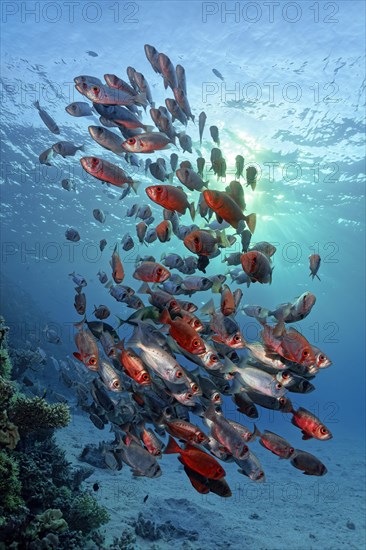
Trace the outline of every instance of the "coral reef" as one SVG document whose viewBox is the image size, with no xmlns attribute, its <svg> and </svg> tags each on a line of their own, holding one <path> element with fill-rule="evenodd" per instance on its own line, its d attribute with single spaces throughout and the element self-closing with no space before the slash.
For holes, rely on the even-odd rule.
<svg viewBox="0 0 366 550">
<path fill-rule="evenodd" d="M 19 394 L 11 403 L 9 410 L 9 417 L 18 427 L 19 431 L 28 432 L 34 430 L 55 428 L 59 428 L 67 426 L 70 420 L 70 415 L 68 406 L 63 403 L 52 404 L 47 403 L 44 399 L 39 397 L 29 398 Z"/>
<path fill-rule="evenodd" d="M 10 378 L 19 371 L 13 371 L 10 356 L 25 357 L 25 354 L 9 354 L 6 336 L 8 332 L 3 319 L 0 318 L 0 500 L 0 550 L 10 549 L 15 550 L 29 549 L 62 550 L 80 549 L 91 550 L 103 549 L 104 538 L 96 530 L 109 520 L 108 512 L 99 505 L 92 495 L 80 489 L 82 482 L 93 473 L 93 469 L 86 467 L 72 469 L 66 458 L 65 452 L 58 447 L 53 436 L 54 430 L 68 425 L 70 418 L 68 406 L 64 403 L 50 404 L 42 397 L 29 398 L 18 391 L 17 383 Z"/>
</svg>

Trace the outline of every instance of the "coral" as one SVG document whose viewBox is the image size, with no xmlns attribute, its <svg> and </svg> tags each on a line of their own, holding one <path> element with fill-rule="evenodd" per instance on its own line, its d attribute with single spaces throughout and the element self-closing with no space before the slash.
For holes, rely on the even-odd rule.
<svg viewBox="0 0 366 550">
<path fill-rule="evenodd" d="M 15 391 L 13 383 L 8 380 L 4 377 L 0 376 L 0 408 L 3 408 L 7 407 L 9 403 L 12 396 L 14 395 Z"/>
<path fill-rule="evenodd" d="M 72 531 L 77 529 L 82 530 L 83 533 L 87 533 L 98 528 L 109 521 L 109 515 L 107 511 L 99 505 L 93 496 L 87 493 L 81 493 L 75 497 L 71 504 L 69 511 L 65 516 Z"/>
<path fill-rule="evenodd" d="M 19 441 L 20 438 L 17 426 L 8 420 L 7 412 L 4 410 L 0 412 L 0 447 L 4 446 L 10 449 L 14 449 Z"/>
<path fill-rule="evenodd" d="M 110 550 L 135 550 L 136 546 L 136 537 L 131 530 L 125 530 L 122 532 L 121 537 L 114 537 L 113 542 L 110 546 Z"/>
<path fill-rule="evenodd" d="M 0 451 L 0 492 L 1 496 L 0 507 L 0 516 L 2 510 L 5 512 L 12 512 L 24 503 L 21 495 L 21 483 L 19 477 L 19 467 L 17 461 L 5 451 Z"/>
<path fill-rule="evenodd" d="M 42 533 L 44 531 L 61 532 L 67 530 L 68 526 L 66 522 L 62 516 L 62 512 L 58 509 L 49 509 L 35 517 L 39 525 L 39 529 Z"/>
<path fill-rule="evenodd" d="M 0 374 L 3 378 L 8 379 L 10 379 L 12 371 L 12 366 L 7 349 L 1 347 L 0 350 Z"/>
<path fill-rule="evenodd" d="M 13 379 L 20 379 L 25 372 L 28 368 L 34 371 L 38 371 L 37 367 L 44 361 L 39 353 L 28 348 L 22 348 L 20 349 L 13 349 L 9 352 L 12 368 L 12 375 Z"/>
<path fill-rule="evenodd" d="M 39 397 L 29 398 L 19 394 L 10 404 L 9 413 L 9 419 L 17 425 L 19 430 L 25 432 L 41 429 L 58 428 L 67 426 L 70 420 L 70 415 L 68 406 L 64 403 L 52 404 L 47 403 L 44 399 Z"/>
</svg>

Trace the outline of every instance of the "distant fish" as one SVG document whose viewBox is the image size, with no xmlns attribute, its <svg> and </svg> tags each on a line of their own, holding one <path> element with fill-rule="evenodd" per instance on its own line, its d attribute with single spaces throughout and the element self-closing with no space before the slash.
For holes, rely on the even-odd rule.
<svg viewBox="0 0 366 550">
<path fill-rule="evenodd" d="M 218 70 L 214 68 L 213 70 L 212 68 L 212 71 L 215 75 L 216 76 L 223 81 L 224 81 L 224 77 L 222 75 Z"/>
<path fill-rule="evenodd" d="M 58 126 L 51 116 L 43 109 L 41 108 L 38 100 L 34 102 L 35 109 L 36 108 L 37 109 L 42 120 L 47 127 L 52 133 L 56 134 L 60 134 L 60 130 Z"/>
<path fill-rule="evenodd" d="M 90 51 L 86 51 L 87 54 L 92 57 L 98 57 L 98 54 L 96 52 L 92 51 L 88 50 Z"/>
</svg>

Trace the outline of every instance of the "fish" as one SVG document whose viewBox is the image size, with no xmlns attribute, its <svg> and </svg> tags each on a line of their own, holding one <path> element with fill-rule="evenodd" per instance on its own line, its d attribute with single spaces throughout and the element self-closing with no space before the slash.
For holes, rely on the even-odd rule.
<svg viewBox="0 0 366 550">
<path fill-rule="evenodd" d="M 197 331 L 178 317 L 173 320 L 168 310 L 164 309 L 160 318 L 161 323 L 169 325 L 169 333 L 179 346 L 190 353 L 196 355 L 204 353 L 206 350 L 205 344 L 203 340 L 197 333 Z"/>
<path fill-rule="evenodd" d="M 111 151 L 116 154 L 122 156 L 123 153 L 122 148 L 122 144 L 124 140 L 120 136 L 109 130 L 100 126 L 89 126 L 88 129 L 89 133 L 94 140 L 100 145 L 106 149 Z"/>
<path fill-rule="evenodd" d="M 117 248 L 118 245 L 116 244 L 114 249 L 110 263 L 110 264 L 112 268 L 112 275 L 113 279 L 116 284 L 120 284 L 124 279 L 125 274 L 124 271 L 123 265 L 120 258 Z"/>
<path fill-rule="evenodd" d="M 179 143 L 183 150 L 183 153 L 187 151 L 190 153 L 192 153 L 192 141 L 191 137 L 184 132 L 180 132 L 178 136 L 179 138 Z"/>
<path fill-rule="evenodd" d="M 199 133 L 200 145 L 202 145 L 202 138 L 205 125 L 207 118 L 206 112 L 202 111 L 199 116 Z"/>
<path fill-rule="evenodd" d="M 203 172 L 205 165 L 205 159 L 202 157 L 198 157 L 196 162 L 197 164 L 197 168 L 198 174 L 202 179 L 203 177 Z M 205 216 L 201 214 L 203 218 Z M 207 208 L 208 208 L 206 203 L 205 203 Z M 203 197 L 203 195 L 200 196 Z"/>
<path fill-rule="evenodd" d="M 178 161 L 178 155 L 176 153 L 172 153 L 170 156 L 170 165 L 173 173 L 174 173 L 177 167 Z"/>
<path fill-rule="evenodd" d="M 93 209 L 93 217 L 98 221 L 101 223 L 104 223 L 106 219 L 106 216 L 102 209 Z"/>
<path fill-rule="evenodd" d="M 220 80 L 224 81 L 224 78 L 220 72 L 219 70 L 218 72 L 218 70 L 214 68 L 213 70 L 212 68 L 212 71 L 216 77 L 217 76 Z"/>
<path fill-rule="evenodd" d="M 147 282 L 155 282 L 153 283 L 163 282 L 171 276 L 170 271 L 160 264 L 155 262 L 142 262 L 135 270 L 133 274 L 133 278 Z"/>
<path fill-rule="evenodd" d="M 259 442 L 263 447 L 267 449 L 272 453 L 278 456 L 283 459 L 287 459 L 291 458 L 295 454 L 295 450 L 287 440 L 280 436 L 268 430 L 261 433 L 259 438 Z"/>
<path fill-rule="evenodd" d="M 219 147 L 220 145 L 219 131 L 217 127 L 218 126 L 210 126 L 210 133 L 213 140 Z"/>
<path fill-rule="evenodd" d="M 84 145 L 79 146 L 75 146 L 72 142 L 65 141 L 61 141 L 52 145 L 53 152 L 60 155 L 64 158 L 68 156 L 74 156 L 78 150 L 84 152 L 85 150 Z"/>
<path fill-rule="evenodd" d="M 246 476 L 253 481 L 261 482 L 265 482 L 265 475 L 258 458 L 256 456 L 253 452 L 249 450 L 248 452 L 248 456 L 243 459 L 235 459 L 236 463 L 241 467 L 238 472 Z"/>
<path fill-rule="evenodd" d="M 98 306 L 94 306 L 93 316 L 94 314 L 96 318 L 100 320 L 103 320 L 109 317 L 111 312 L 110 311 L 108 307 L 104 305 L 100 305 L 97 307 Z"/>
<path fill-rule="evenodd" d="M 69 115 L 76 117 L 91 116 L 94 114 L 93 108 L 88 104 L 89 103 L 84 102 L 73 102 L 64 108 Z"/>
<path fill-rule="evenodd" d="M 188 250 L 201 256 L 210 256 L 215 253 L 221 248 L 230 247 L 230 243 L 227 238 L 224 231 L 197 230 L 190 233 L 184 238 L 184 244 Z"/>
<path fill-rule="evenodd" d="M 104 78 L 106 82 L 107 85 L 111 88 L 115 88 L 119 90 L 123 91 L 131 96 L 136 96 L 137 92 L 135 88 L 126 82 L 124 80 L 113 74 L 104 74 Z"/>
<path fill-rule="evenodd" d="M 134 246 L 134 242 L 132 237 L 131 237 L 129 233 L 126 233 L 123 237 L 121 241 L 122 246 L 123 250 L 127 251 L 131 250 Z"/>
<path fill-rule="evenodd" d="M 147 369 L 142 360 L 134 351 L 132 348 L 124 348 L 124 340 L 121 340 L 118 344 L 118 348 L 121 350 L 120 361 L 124 371 L 127 375 L 141 386 L 150 386 L 152 381 L 150 374 Z"/>
<path fill-rule="evenodd" d="M 252 282 L 259 282 L 260 284 L 264 284 L 268 283 L 271 284 L 272 280 L 272 274 L 274 269 L 271 265 L 270 261 L 266 255 L 260 252 L 256 251 L 250 251 L 241 255 L 241 264 L 245 272 L 250 278 Z"/>
<path fill-rule="evenodd" d="M 238 324 L 232 316 L 224 316 L 221 311 L 219 312 L 215 311 L 215 306 L 212 299 L 201 309 L 202 313 L 210 315 L 210 328 L 215 334 L 211 339 L 215 342 L 223 343 L 231 348 L 238 349 L 246 347 L 246 342 L 241 333 Z"/>
<path fill-rule="evenodd" d="M 146 132 L 151 132 L 154 130 L 154 126 L 144 124 L 138 116 L 125 107 L 117 105 L 106 105 L 93 103 L 93 107 L 101 117 L 117 125 L 126 139 L 139 134 L 143 130 Z M 135 131 L 138 130 L 136 135 Z"/>
<path fill-rule="evenodd" d="M 95 338 L 89 329 L 90 328 L 84 328 L 85 322 L 85 317 L 81 322 L 74 325 L 76 327 L 77 331 L 74 338 L 75 342 L 78 352 L 73 352 L 73 356 L 80 361 L 89 369 L 92 371 L 97 371 L 99 368 L 99 352 L 97 344 Z"/>
<path fill-rule="evenodd" d="M 69 180 L 67 179 L 63 179 L 61 182 L 61 184 L 62 188 L 68 191 L 75 191 L 76 189 L 76 185 Z"/>
<path fill-rule="evenodd" d="M 180 188 L 170 185 L 156 185 L 154 186 L 148 186 L 145 191 L 151 200 L 168 210 L 184 214 L 188 208 L 192 218 L 194 221 L 195 211 L 194 203 L 188 203 L 188 198 L 184 191 Z"/>
<path fill-rule="evenodd" d="M 318 458 L 311 454 L 307 452 L 300 450 L 296 449 L 294 456 L 290 461 L 293 466 L 298 469 L 303 471 L 304 475 L 324 476 L 327 472 L 327 468 Z"/>
<path fill-rule="evenodd" d="M 84 315 L 86 310 L 86 297 L 85 295 L 78 286 L 74 301 L 74 305 L 75 309 L 79 315 Z"/>
<path fill-rule="evenodd" d="M 172 232 L 173 230 L 173 226 L 170 220 L 163 220 L 163 221 L 159 223 L 156 227 L 156 231 L 157 237 L 158 238 L 160 242 L 169 242 L 171 239 Z"/>
<path fill-rule="evenodd" d="M 164 82 L 164 87 L 166 90 L 168 86 L 173 90 L 177 87 L 178 83 L 177 78 L 176 71 L 170 59 L 167 55 L 163 53 L 159 53 L 157 57 L 157 63 L 159 67 L 159 73 L 163 76 Z"/>
<path fill-rule="evenodd" d="M 258 173 L 256 168 L 252 166 L 250 166 L 246 168 L 246 185 L 251 187 L 253 191 L 255 190 L 257 182 L 257 175 Z"/>
<path fill-rule="evenodd" d="M 172 122 L 176 122 L 174 121 L 177 120 L 182 124 L 186 126 L 188 121 L 186 114 L 183 111 L 175 99 L 170 98 L 166 98 L 165 101 L 166 106 L 172 118 Z"/>
<path fill-rule="evenodd" d="M 240 177 L 244 177 L 243 175 L 244 165 L 245 161 L 243 156 L 241 155 L 237 155 L 235 158 L 235 176 L 238 180 Z"/>
<path fill-rule="evenodd" d="M 78 231 L 76 229 L 72 228 L 68 228 L 65 232 L 65 236 L 67 240 L 74 242 L 76 242 L 80 241 L 80 235 Z"/>
<path fill-rule="evenodd" d="M 114 88 L 101 84 L 92 84 L 85 82 L 80 84 L 76 84 L 75 87 L 79 93 L 85 96 L 95 104 L 125 106 L 129 106 L 134 104 L 138 104 L 143 106 L 147 106 L 147 99 L 145 93 L 138 93 L 133 95 L 121 88 Z"/>
<path fill-rule="evenodd" d="M 233 227 L 237 229 L 241 220 L 244 220 L 247 225 L 251 233 L 254 233 L 256 224 L 256 214 L 249 214 L 248 216 L 244 215 L 240 207 L 229 194 L 220 191 L 206 190 L 203 193 L 207 205 L 222 219 L 228 222 Z"/>
<path fill-rule="evenodd" d="M 139 443 L 134 440 L 130 435 L 126 435 L 123 441 L 121 437 L 118 447 L 121 454 L 121 458 L 127 465 L 131 467 L 134 476 L 141 476 L 151 478 L 156 478 L 161 476 L 161 469 L 159 465 L 156 461 L 156 457 L 151 454 Z"/>
<path fill-rule="evenodd" d="M 220 443 L 226 451 L 233 455 L 234 458 L 243 459 L 247 457 L 249 452 L 248 446 L 246 444 L 241 435 L 234 427 L 224 416 L 222 413 L 217 411 L 217 406 L 212 402 L 204 414 L 205 421 L 210 429 L 212 437 Z"/>
<path fill-rule="evenodd" d="M 108 277 L 106 273 L 103 271 L 99 270 L 97 274 L 98 277 L 100 282 L 103 284 L 104 284 L 108 281 Z"/>
<path fill-rule="evenodd" d="M 299 407 L 297 411 L 293 410 L 292 413 L 292 418 L 291 422 L 297 427 L 301 429 L 303 435 L 302 439 L 306 440 L 307 439 L 315 438 L 319 440 L 328 440 L 332 438 L 332 435 L 330 431 L 314 414 L 302 407 Z"/>
<path fill-rule="evenodd" d="M 122 149 L 128 152 L 133 153 L 151 153 L 160 150 L 167 149 L 172 142 L 171 138 L 161 132 L 146 132 L 148 133 L 139 134 L 126 140 L 122 144 Z"/>
<path fill-rule="evenodd" d="M 147 101 L 150 105 L 154 106 L 154 102 L 153 101 L 150 87 L 145 77 L 142 73 L 135 71 L 134 76 L 134 80 L 136 83 L 138 88 L 141 95 L 146 97 Z"/>
<path fill-rule="evenodd" d="M 198 427 L 189 422 L 182 420 L 171 420 L 170 422 L 165 420 L 164 423 L 168 432 L 173 436 L 185 441 L 188 442 L 194 443 L 198 445 L 204 443 L 207 439 L 207 435 Z"/>
<path fill-rule="evenodd" d="M 191 169 L 186 168 L 184 169 L 181 168 L 176 171 L 176 175 L 182 184 L 186 186 L 189 190 L 194 191 L 201 191 L 207 184 L 207 182 L 204 182 L 198 174 Z"/>
<path fill-rule="evenodd" d="M 225 471 L 217 461 L 215 458 L 189 443 L 185 445 L 185 449 L 181 448 L 172 437 L 169 438 L 168 444 L 164 450 L 164 454 L 173 454 L 177 453 L 180 455 L 179 459 L 181 463 L 198 473 L 209 479 L 222 479 L 225 475 Z"/>
<path fill-rule="evenodd" d="M 310 272 L 309 276 L 311 276 L 313 281 L 316 276 L 320 282 L 320 279 L 317 273 L 320 267 L 321 259 L 319 255 L 317 254 L 312 254 L 309 258 L 309 262 Z"/>
<path fill-rule="evenodd" d="M 195 118 L 191 111 L 191 110 L 186 93 L 184 90 L 178 87 L 174 87 L 173 90 L 174 97 L 177 103 L 188 119 L 191 119 L 194 123 L 194 118 Z"/>
<path fill-rule="evenodd" d="M 83 287 L 87 286 L 87 282 L 85 278 L 82 276 L 78 274 L 77 275 L 75 271 L 68 275 L 71 277 L 72 277 L 72 281 L 78 286 L 76 287 Z"/>
<path fill-rule="evenodd" d="M 40 117 L 48 129 L 54 134 L 60 134 L 60 130 L 57 124 L 54 120 L 45 110 L 41 108 L 38 100 L 36 100 L 33 104 L 34 106 L 38 111 Z"/>
<path fill-rule="evenodd" d="M 51 162 L 50 162 L 53 158 L 55 153 L 53 147 L 51 147 L 43 151 L 39 156 L 39 160 L 40 164 L 46 165 L 48 166 L 52 166 Z"/>
<path fill-rule="evenodd" d="M 287 332 L 283 324 L 280 323 L 282 333 L 278 334 L 279 329 L 278 326 L 274 329 L 268 325 L 265 325 L 262 332 L 262 336 L 263 342 L 268 349 L 269 353 L 274 352 L 288 360 L 307 367 L 314 364 L 315 360 L 315 355 L 310 344 L 305 337 L 292 327 Z"/>
<path fill-rule="evenodd" d="M 122 168 L 105 160 L 95 157 L 82 157 L 80 162 L 84 170 L 100 181 L 109 183 L 117 187 L 121 187 L 126 184 L 127 184 L 137 193 L 139 182 L 133 181 L 131 177 L 126 174 Z"/>
<path fill-rule="evenodd" d="M 98 371 L 101 378 L 109 391 L 118 392 L 123 391 L 123 388 L 120 377 L 116 370 L 113 367 L 110 362 L 105 359 L 100 359 L 99 363 L 99 367 Z"/>
<path fill-rule="evenodd" d="M 224 316 L 229 316 L 235 313 L 236 311 L 236 305 L 234 296 L 230 289 L 228 285 L 224 284 L 220 289 L 221 299 L 220 309 Z"/>
<path fill-rule="evenodd" d="M 146 56 L 152 67 L 155 72 L 159 74 L 161 70 L 160 67 L 158 59 L 159 53 L 156 49 L 156 48 L 150 45 L 146 44 L 145 43 L 144 48 Z"/>
</svg>

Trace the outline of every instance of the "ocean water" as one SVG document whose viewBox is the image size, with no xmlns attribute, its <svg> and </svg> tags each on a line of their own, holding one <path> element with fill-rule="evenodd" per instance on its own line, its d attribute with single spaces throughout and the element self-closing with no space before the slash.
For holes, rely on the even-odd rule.
<svg viewBox="0 0 366 550">
<path fill-rule="evenodd" d="M 110 507 L 112 520 L 106 531 L 109 536 L 120 534 L 120 526 L 132 512 L 147 511 L 135 495 L 152 494 L 147 503 L 152 518 L 171 518 L 200 532 L 197 542 L 178 541 L 182 548 L 316 548 L 361 548 L 364 541 L 364 511 L 365 347 L 365 163 L 365 57 L 364 46 L 365 5 L 362 1 L 332 2 L 206 2 L 192 1 L 82 2 L 1 2 L 1 137 L 1 202 L 2 278 L 1 307 L 17 346 L 39 346 L 59 361 L 75 351 L 72 324 L 79 319 L 73 307 L 74 285 L 68 275 L 74 271 L 86 277 L 87 317 L 92 318 L 93 305 L 104 304 L 122 318 L 133 312 L 114 300 L 96 278 L 99 268 L 110 274 L 109 260 L 114 246 L 128 230 L 135 240 L 135 248 L 121 256 L 127 273 L 123 285 L 140 286 L 132 276 L 137 255 L 150 254 L 159 261 L 162 252 L 188 255 L 182 241 L 173 237 L 169 243 L 139 244 L 135 232 L 136 219 L 126 217 L 126 210 L 135 203 L 151 205 L 156 222 L 162 220 L 162 209 L 150 201 L 143 189 L 154 181 L 142 168 L 131 167 L 93 141 L 86 127 L 98 124 L 98 117 L 73 118 L 64 109 L 71 101 L 85 101 L 72 85 L 74 76 L 114 73 L 127 80 L 125 69 L 129 64 L 145 75 L 157 107 L 173 94 L 145 58 L 144 43 L 152 44 L 186 69 L 188 97 L 196 123 L 189 122 L 185 132 L 193 138 L 193 154 L 174 148 L 145 156 L 169 158 L 172 151 L 195 166 L 198 148 L 208 165 L 213 144 L 208 127 L 216 124 L 220 133 L 220 146 L 228 168 L 225 181 L 206 171 L 209 188 L 223 190 L 234 177 L 235 155 L 243 154 L 246 165 L 256 165 L 260 176 L 255 191 L 245 187 L 247 212 L 257 212 L 257 226 L 252 242 L 267 241 L 276 244 L 272 285 L 244 285 L 242 304 L 259 304 L 270 309 L 309 290 L 318 298 L 310 315 L 296 325 L 309 340 L 331 357 L 333 365 L 315 378 L 316 392 L 296 396 L 295 402 L 315 412 L 333 431 L 332 441 L 304 441 L 286 416 L 263 409 L 257 425 L 288 437 L 294 445 L 317 455 L 329 469 L 323 478 L 308 478 L 256 445 L 252 447 L 263 462 L 268 490 L 274 487 L 273 499 L 263 492 L 249 494 L 251 481 L 237 474 L 235 464 L 227 464 L 228 482 L 232 474 L 233 499 L 206 498 L 195 493 L 174 455 L 162 459 L 163 476 L 157 480 L 132 480 L 127 467 L 118 473 L 103 474 L 104 492 L 99 499 Z M 98 156 L 121 165 L 141 184 L 139 190 L 119 202 L 120 192 L 87 175 L 80 166 L 81 151 L 71 158 L 54 157 L 51 167 L 39 165 L 38 155 L 60 139 L 84 146 L 87 156 Z M 97 442 L 106 437 L 74 408 L 74 421 L 60 436 L 72 459 L 74 438 Z M 247 340 L 259 339 L 260 325 L 240 312 L 236 317 Z M 43 123 L 33 105 L 35 99 L 55 119 L 62 133 L 54 136 Z M 41 383 L 62 393 L 64 389 L 50 359 Z M 308 256 L 318 252 L 322 259 L 318 280 L 309 278 Z M 207 275 L 225 273 L 224 252 L 210 263 Z M 58 346 L 48 343 L 42 330 L 47 325 L 57 331 L 63 343 Z M 198 135 L 198 116 L 203 109 L 208 117 L 201 147 Z M 66 228 L 75 227 L 82 237 L 78 244 L 65 241 Z M 211 298 L 211 292 L 193 294 L 192 300 L 201 306 Z M 122 507 L 112 490 L 115 482 L 126 490 Z M 76 192 L 66 192 L 60 185 L 64 177 L 76 182 Z M 92 217 L 94 207 L 107 213 L 103 226 Z M 246 422 L 227 401 L 226 416 Z M 152 543 L 138 537 L 135 548 L 152 547 Z M 102 254 L 97 245 L 103 237 L 109 242 Z M 161 548 L 172 548 L 171 543 L 157 541 Z M 225 80 L 218 78 L 211 69 L 219 70 Z M 187 193 L 197 203 L 198 192 Z M 143 122 L 152 125 L 148 111 Z M 192 224 L 188 214 L 180 222 Z M 255 512 L 261 521 L 248 517 Z M 346 527 L 352 521 L 357 529 Z"/>
</svg>

